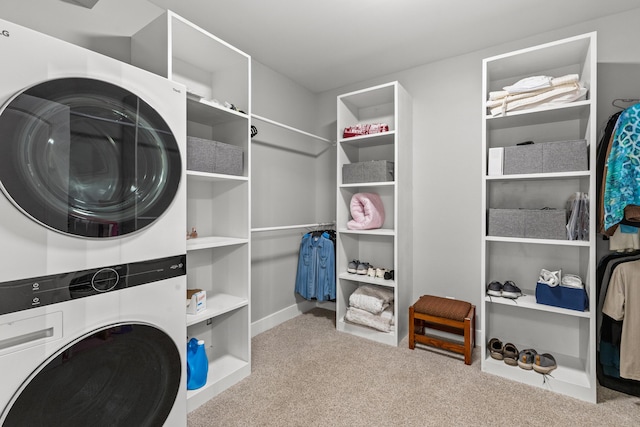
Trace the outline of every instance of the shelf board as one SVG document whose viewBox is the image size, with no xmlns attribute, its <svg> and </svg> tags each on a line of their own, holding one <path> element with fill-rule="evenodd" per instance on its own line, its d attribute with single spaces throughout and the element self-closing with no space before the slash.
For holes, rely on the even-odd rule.
<svg viewBox="0 0 640 427">
<path fill-rule="evenodd" d="M 358 183 L 340 184 L 339 187 L 342 188 L 349 188 L 372 187 L 391 187 L 395 185 L 395 181 L 384 181 L 382 182 L 364 182 Z"/>
<path fill-rule="evenodd" d="M 485 177 L 487 181 L 500 181 L 523 180 L 548 180 L 557 179 L 574 178 L 589 177 L 591 173 L 588 171 L 572 171 L 570 172 L 546 173 L 522 174 L 498 175 L 489 175 Z"/>
<path fill-rule="evenodd" d="M 188 179 L 191 179 L 201 181 L 211 181 L 209 182 L 218 181 L 248 181 L 250 178 L 243 176 L 231 175 L 215 173 L 203 172 L 199 171 L 187 170 L 186 172 Z"/>
<path fill-rule="evenodd" d="M 389 145 L 394 144 L 395 140 L 395 130 L 390 130 L 390 131 L 372 134 L 369 134 L 346 138 L 340 138 L 339 141 L 340 144 L 353 146 L 358 148 L 362 148 L 372 146 Z"/>
<path fill-rule="evenodd" d="M 523 295 L 515 300 L 514 299 L 485 295 L 485 302 L 489 304 L 498 304 L 546 312 L 556 313 L 576 317 L 588 318 L 592 315 L 590 311 L 580 311 L 562 308 L 543 304 L 539 304 L 536 302 L 535 291 L 527 290 L 522 290 Z"/>
<path fill-rule="evenodd" d="M 514 237 L 490 236 L 485 236 L 485 240 L 488 242 L 521 243 L 529 244 L 552 245 L 564 246 L 587 247 L 591 245 L 590 241 L 569 240 L 551 239 L 518 238 Z"/>
<path fill-rule="evenodd" d="M 533 72 L 540 72 L 544 70 L 554 69 L 583 63 L 588 55 L 592 41 L 591 37 L 580 35 L 569 38 L 493 56 L 485 59 L 486 70 L 493 80 L 500 80 L 516 76 L 529 75 Z"/>
<path fill-rule="evenodd" d="M 336 324 L 338 331 L 347 333 L 381 343 L 394 346 L 398 345 L 397 335 L 394 331 L 388 332 L 379 331 L 365 326 L 346 322 L 343 318 L 338 320 Z"/>
<path fill-rule="evenodd" d="M 188 411 L 191 411 L 198 407 L 227 388 L 236 383 L 250 374 L 250 364 L 246 361 L 240 358 L 227 354 L 209 361 L 207 381 L 203 387 L 195 390 L 187 390 Z"/>
<path fill-rule="evenodd" d="M 395 288 L 396 284 L 395 280 L 387 280 L 383 278 L 379 278 L 371 277 L 366 275 L 362 275 L 354 274 L 346 272 L 343 272 L 338 275 L 339 280 L 340 279 L 348 280 L 357 282 L 371 284 L 393 288 Z"/>
<path fill-rule="evenodd" d="M 395 82 L 391 82 L 355 91 L 345 94 L 339 96 L 338 99 L 343 102 L 358 108 L 364 108 L 393 102 L 394 96 Z"/>
<path fill-rule="evenodd" d="M 193 239 L 187 239 L 187 251 L 192 251 L 197 250 L 208 249 L 218 247 L 222 247 L 245 244 L 249 242 L 249 239 L 243 238 L 239 238 L 219 236 L 211 236 L 207 237 L 200 237 Z"/>
<path fill-rule="evenodd" d="M 483 371 L 534 386 L 547 389 L 576 397 L 585 400 L 589 400 L 591 386 L 589 376 L 586 371 L 584 360 L 565 355 L 552 353 L 558 365 L 545 379 L 541 374 L 533 370 L 526 370 L 516 366 L 507 365 L 504 361 L 496 360 L 487 355 L 482 364 Z"/>
<path fill-rule="evenodd" d="M 337 230 L 339 233 L 350 234 L 376 235 L 385 236 L 395 236 L 395 231 L 391 229 L 384 229 L 362 230 L 353 230 L 346 228 L 341 228 Z"/>
<path fill-rule="evenodd" d="M 502 115 L 493 117 L 489 115 L 485 116 L 487 129 L 491 130 L 525 126 L 534 124 L 551 123 L 579 119 L 588 117 L 592 103 L 590 99 L 570 103 L 522 110 L 510 112 L 503 116 Z"/>
<path fill-rule="evenodd" d="M 231 122 L 239 120 L 244 120 L 248 122 L 249 118 L 247 114 L 227 108 L 192 94 L 188 94 L 187 99 L 187 115 L 188 121 L 213 125 Z"/>
<path fill-rule="evenodd" d="M 247 298 L 243 298 L 227 294 L 214 294 L 212 295 L 207 295 L 207 299 L 206 301 L 207 307 L 205 311 L 194 315 L 187 314 L 186 325 L 190 326 L 207 320 L 246 306 L 250 303 Z"/>
</svg>

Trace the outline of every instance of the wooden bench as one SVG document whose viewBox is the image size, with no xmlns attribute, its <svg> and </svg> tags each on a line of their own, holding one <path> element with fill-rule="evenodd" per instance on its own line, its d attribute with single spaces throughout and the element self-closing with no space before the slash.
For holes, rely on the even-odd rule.
<svg viewBox="0 0 640 427">
<path fill-rule="evenodd" d="M 465 364 L 472 365 L 472 351 L 475 346 L 475 306 L 468 302 L 429 295 L 421 296 L 415 304 L 409 307 L 409 348 L 414 350 L 416 342 L 463 354 Z M 464 344 L 441 338 L 424 335 L 424 328 L 435 329 L 464 336 Z"/>
</svg>

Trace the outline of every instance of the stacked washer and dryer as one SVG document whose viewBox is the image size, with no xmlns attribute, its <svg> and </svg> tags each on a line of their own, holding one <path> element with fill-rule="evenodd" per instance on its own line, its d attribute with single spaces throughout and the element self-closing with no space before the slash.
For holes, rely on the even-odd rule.
<svg viewBox="0 0 640 427">
<path fill-rule="evenodd" d="M 184 156 L 186 132 L 185 89 L 180 85 L 118 61 L 0 19 L 0 188 L 0 384 L 0 426 L 186 426 L 185 234 L 186 200 Z"/>
</svg>

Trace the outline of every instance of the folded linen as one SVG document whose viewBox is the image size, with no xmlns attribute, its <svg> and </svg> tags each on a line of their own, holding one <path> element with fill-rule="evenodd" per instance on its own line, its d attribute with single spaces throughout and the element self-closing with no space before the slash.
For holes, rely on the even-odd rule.
<svg viewBox="0 0 640 427">
<path fill-rule="evenodd" d="M 353 307 L 348 308 L 345 315 L 345 320 L 349 322 L 369 327 L 385 332 L 389 332 L 393 329 L 394 319 L 393 307 L 389 306 L 381 314 L 373 314 L 365 310 L 363 310 Z"/>
<path fill-rule="evenodd" d="M 509 86 L 505 87 L 500 91 L 493 91 L 489 93 L 489 101 L 499 100 L 509 96 L 521 95 L 526 96 L 530 96 L 548 91 L 554 87 L 556 87 L 572 83 L 579 83 L 579 74 L 568 74 L 560 77 L 551 78 L 549 85 L 531 89 L 526 91 L 514 92 L 507 90 Z"/>
<path fill-rule="evenodd" d="M 518 81 L 512 85 L 503 87 L 504 90 L 511 94 L 516 93 L 526 92 L 539 89 L 546 88 L 552 86 L 552 77 L 548 76 L 532 76 L 525 78 Z"/>
<path fill-rule="evenodd" d="M 585 97 L 587 93 L 587 89 L 577 83 L 560 86 L 534 96 L 512 101 L 508 98 L 501 102 L 501 105 L 490 109 L 490 113 L 492 117 L 503 115 L 507 112 L 548 106 L 573 102 L 581 99 Z"/>
<path fill-rule="evenodd" d="M 361 285 L 349 296 L 349 305 L 356 308 L 367 311 L 373 314 L 378 314 L 384 311 L 390 304 L 393 300 L 394 296 L 393 290 L 371 285 Z"/>
</svg>

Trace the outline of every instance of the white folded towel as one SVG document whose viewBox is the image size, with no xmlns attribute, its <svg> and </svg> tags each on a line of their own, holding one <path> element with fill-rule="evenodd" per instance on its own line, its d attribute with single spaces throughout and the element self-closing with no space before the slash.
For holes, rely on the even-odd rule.
<svg viewBox="0 0 640 427">
<path fill-rule="evenodd" d="M 552 86 L 552 77 L 548 76 L 532 76 L 525 78 L 518 81 L 512 85 L 503 87 L 504 90 L 511 94 L 526 92 L 550 87 Z"/>
<path fill-rule="evenodd" d="M 374 314 L 378 314 L 384 311 L 390 304 L 393 300 L 394 296 L 393 290 L 371 285 L 361 285 L 349 296 L 349 305 L 356 308 L 362 309 Z"/>
<path fill-rule="evenodd" d="M 389 332 L 393 329 L 394 321 L 394 316 L 393 307 L 391 305 L 380 314 L 373 314 L 367 311 L 352 307 L 348 308 L 345 315 L 345 320 L 349 322 L 373 328 L 385 332 Z"/>
<path fill-rule="evenodd" d="M 517 99 L 520 97 L 534 96 L 548 91 L 556 87 L 572 83 L 579 83 L 579 74 L 568 74 L 560 77 L 552 78 L 551 77 L 550 84 L 543 87 L 533 88 L 526 91 L 512 92 L 506 89 L 510 87 L 510 86 L 503 88 L 505 90 L 497 91 L 493 91 L 489 93 L 489 101 L 501 100 L 507 97 L 510 99 Z"/>
</svg>

